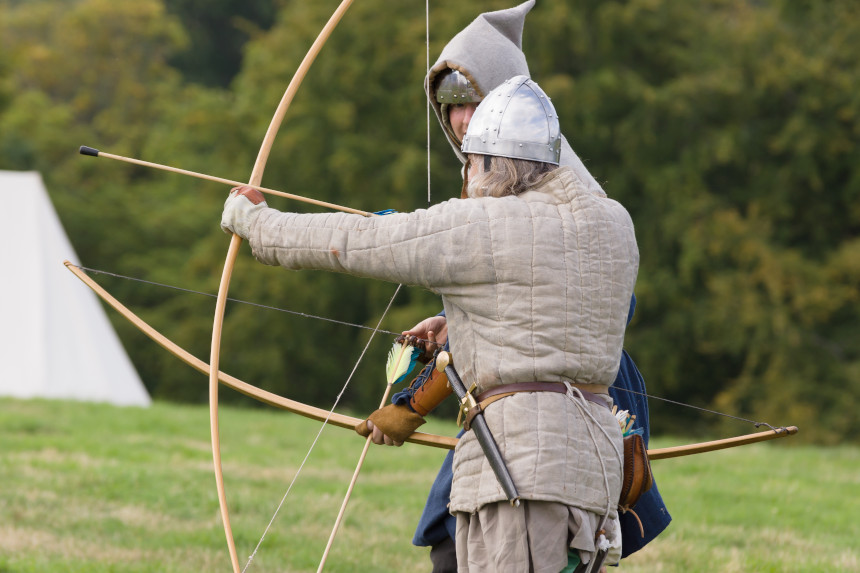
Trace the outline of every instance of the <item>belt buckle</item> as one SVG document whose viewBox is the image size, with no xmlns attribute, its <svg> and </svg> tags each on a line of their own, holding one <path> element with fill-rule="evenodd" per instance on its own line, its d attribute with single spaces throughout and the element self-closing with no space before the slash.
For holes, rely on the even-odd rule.
<svg viewBox="0 0 860 573">
<path fill-rule="evenodd" d="M 478 405 L 472 393 L 477 389 L 476 383 L 473 383 L 461 400 L 457 420 L 458 427 L 462 425 L 464 418 L 468 415 L 469 411 Z"/>
</svg>

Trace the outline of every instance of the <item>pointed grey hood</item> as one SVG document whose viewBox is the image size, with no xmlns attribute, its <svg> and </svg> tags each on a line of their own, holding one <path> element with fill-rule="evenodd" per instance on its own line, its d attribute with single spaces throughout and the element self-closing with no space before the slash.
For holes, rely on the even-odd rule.
<svg viewBox="0 0 860 573">
<path fill-rule="evenodd" d="M 465 76 L 482 97 L 509 78 L 519 75 L 529 76 L 529 70 L 522 49 L 522 34 L 526 15 L 534 5 L 535 0 L 529 0 L 514 8 L 481 14 L 476 19 L 460 32 L 445 46 L 436 62 L 431 68 L 425 81 L 425 89 L 448 139 L 461 161 L 466 162 L 457 142 L 444 126 L 440 104 L 436 101 L 435 86 L 436 76 L 447 69 L 457 70 Z"/>
<path fill-rule="evenodd" d="M 522 47 L 522 38 L 526 15 L 535 5 L 535 0 L 529 0 L 515 7 L 481 14 L 465 28 L 451 39 L 429 71 L 425 81 L 425 91 L 449 142 L 460 161 L 465 164 L 465 158 L 452 134 L 445 128 L 440 105 L 436 100 L 434 82 L 439 74 L 449 68 L 459 71 L 469 80 L 482 97 L 509 78 L 519 75 L 531 76 Z M 590 190 L 603 194 L 603 190 L 587 170 L 566 140 L 562 137 L 561 165 L 571 167 Z"/>
</svg>

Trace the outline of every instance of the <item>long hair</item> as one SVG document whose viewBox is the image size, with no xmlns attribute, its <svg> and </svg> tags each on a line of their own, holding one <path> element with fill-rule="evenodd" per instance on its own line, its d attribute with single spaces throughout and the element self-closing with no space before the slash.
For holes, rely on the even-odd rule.
<svg viewBox="0 0 860 573">
<path fill-rule="evenodd" d="M 547 174 L 559 167 L 549 163 L 495 156 L 470 154 L 468 158 L 470 163 L 476 162 L 484 168 L 474 178 L 469 180 L 467 184 L 468 197 L 502 197 L 510 195 L 517 195 L 539 184 Z M 469 164 L 466 168 L 468 174 Z"/>
</svg>

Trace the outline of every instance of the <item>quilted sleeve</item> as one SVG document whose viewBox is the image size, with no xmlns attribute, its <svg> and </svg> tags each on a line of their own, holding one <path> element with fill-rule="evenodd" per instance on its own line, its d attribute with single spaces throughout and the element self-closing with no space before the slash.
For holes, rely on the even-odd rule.
<svg viewBox="0 0 860 573">
<path fill-rule="evenodd" d="M 263 209 L 252 223 L 249 240 L 254 256 L 264 264 L 279 265 L 288 269 L 315 269 L 346 273 L 358 276 L 425 287 L 433 291 L 451 285 L 482 283 L 492 280 L 493 274 L 488 216 L 484 203 L 495 199 L 453 200 L 417 212 L 371 217 L 342 213 L 324 214 L 307 214 L 285 213 L 272 209 Z"/>
</svg>

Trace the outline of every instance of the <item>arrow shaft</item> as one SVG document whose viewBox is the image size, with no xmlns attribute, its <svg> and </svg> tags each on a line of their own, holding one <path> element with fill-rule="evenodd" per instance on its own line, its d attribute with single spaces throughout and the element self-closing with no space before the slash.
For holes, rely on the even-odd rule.
<svg viewBox="0 0 860 573">
<path fill-rule="evenodd" d="M 241 186 L 250 187 L 267 194 L 274 195 L 334 210 L 371 217 L 372 213 L 351 208 L 303 196 L 268 188 L 219 177 L 207 174 L 142 160 L 104 152 L 98 151 L 97 156 L 141 166 L 184 175 L 223 184 L 234 187 Z"/>
</svg>

